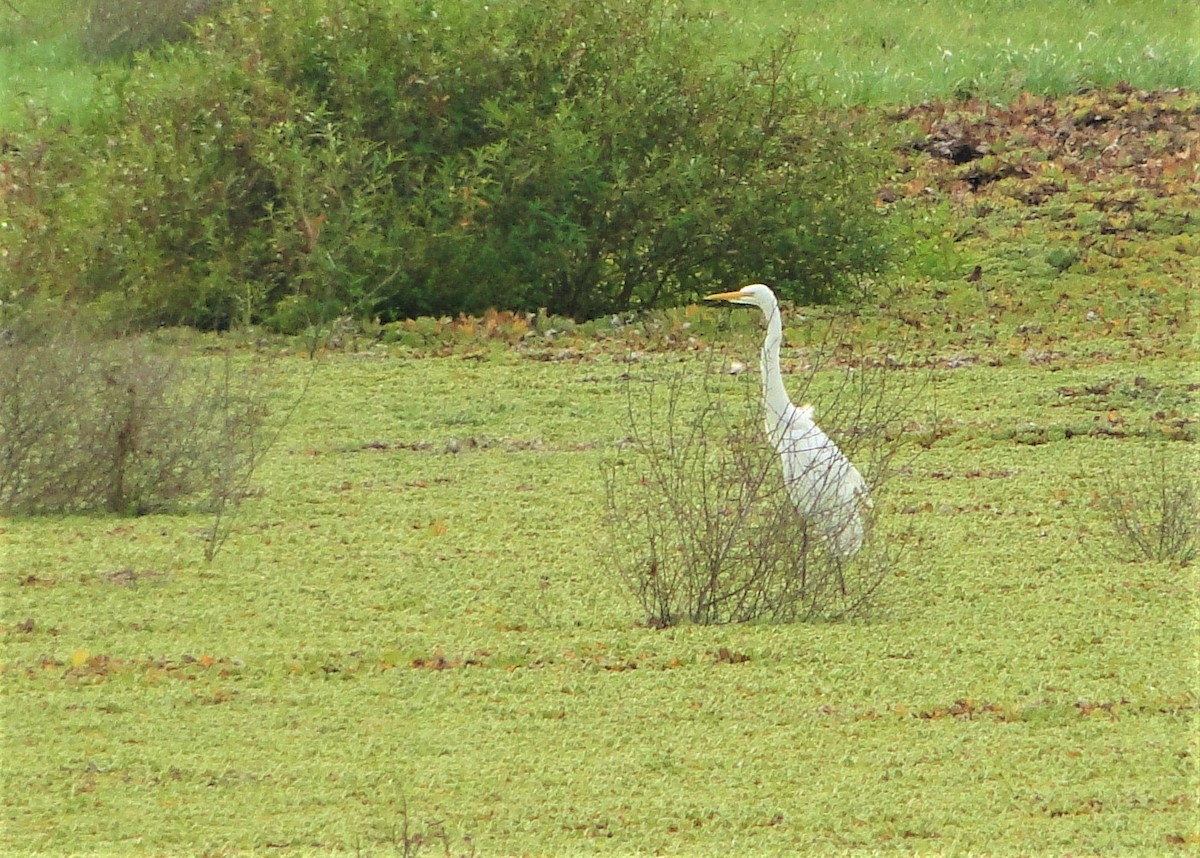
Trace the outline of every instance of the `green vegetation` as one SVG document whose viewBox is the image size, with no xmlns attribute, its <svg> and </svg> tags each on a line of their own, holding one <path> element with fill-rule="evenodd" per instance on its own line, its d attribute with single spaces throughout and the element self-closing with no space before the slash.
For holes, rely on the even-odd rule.
<svg viewBox="0 0 1200 858">
<path fill-rule="evenodd" d="M 762 0 L 746 5 L 699 2 L 695 5 L 724 9 L 732 29 L 741 36 L 743 49 L 783 28 L 794 27 L 804 35 L 804 49 L 797 57 L 797 69 L 820 79 L 828 99 L 847 104 L 914 103 L 929 99 L 977 97 L 1005 101 L 1016 91 L 1061 95 L 1089 87 L 1107 87 L 1123 81 L 1138 88 L 1200 87 L 1200 64 L 1195 47 L 1200 21 L 1197 5 L 1179 0 L 1058 0 L 1049 4 L 1030 0 L 918 2 L 874 0 L 867 6 L 805 0 Z"/>
<path fill-rule="evenodd" d="M 0 128 L 8 129 L 23 126 L 30 116 L 48 113 L 60 117 L 78 116 L 85 113 L 95 80 L 95 69 L 84 63 L 79 38 L 83 20 L 77 3 L 66 2 L 38 4 L 45 10 L 23 10 L 14 1 L 14 5 L 0 4 Z"/>
<path fill-rule="evenodd" d="M 201 510 L 139 516 L 0 518 L 0 794 L 5 802 L 0 851 L 9 854 L 501 855 L 636 854 L 1188 855 L 1196 852 L 1200 745 L 1200 566 L 1152 549 L 1140 560 L 1124 549 L 1155 530 L 1154 486 L 1168 484 L 1173 511 L 1195 503 L 1198 225 L 1196 91 L 1148 92 L 1117 86 L 1056 98 L 1028 95 L 875 108 L 867 114 L 895 128 L 888 178 L 875 190 L 879 210 L 905 234 L 899 272 L 875 280 L 860 306 L 790 306 L 784 374 L 804 380 L 821 416 L 853 355 L 895 376 L 897 388 L 919 392 L 900 423 L 892 474 L 875 504 L 898 549 L 868 613 L 854 621 L 655 628 L 605 557 L 603 465 L 626 448 L 628 387 L 701 374 L 734 400 L 758 384 L 754 370 L 730 376 L 727 361 L 754 364 L 760 333 L 756 317 L 688 305 L 631 319 L 578 322 L 540 312 L 318 325 L 296 339 L 164 329 L 154 336 L 199 367 L 218 362 L 211 345 L 277 354 L 279 403 L 301 402 L 260 468 L 218 555 L 205 562 L 212 517 Z M 1142 19 L 1176 5 L 1065 4 L 1074 21 L 1125 14 L 1132 42 Z M 981 5 L 1016 32 L 1011 3 Z M 1164 40 L 1186 38 L 1183 17 L 1160 24 Z M 841 441 L 853 432 L 834 412 L 826 428 Z M 929 6 L 922 23 L 959 26 Z M 977 69 L 995 58 L 973 41 Z"/>
<path fill-rule="evenodd" d="M 1099 561 L 1090 549 L 1103 528 L 1089 501 L 1113 467 L 1137 479 L 1141 441 L 1093 435 L 1040 443 L 1004 434 L 1026 424 L 1089 425 L 1105 405 L 1065 399 L 1059 388 L 1141 373 L 1175 399 L 1186 395 L 1188 366 L 1174 359 L 1098 365 L 1084 355 L 941 370 L 912 430 L 912 464 L 879 513 L 912 524 L 911 544 L 868 621 L 830 625 L 641 629 L 635 604 L 599 562 L 600 457 L 622 430 L 623 372 L 644 376 L 676 367 L 674 355 L 629 365 L 620 350 L 592 349 L 573 360 L 410 358 L 385 352 L 330 357 L 221 556 L 206 566 L 193 517 L 8 521 L 4 527 L 5 841 L 10 850 L 153 852 L 198 850 L 301 854 L 387 848 L 405 803 L 420 824 L 442 820 L 455 838 L 470 834 L 480 854 L 585 852 L 723 854 L 735 840 L 744 854 L 884 848 L 1012 854 L 1084 848 L 1110 854 L 1161 854 L 1196 836 L 1195 568 Z M 1154 419 L 1145 400 L 1120 411 L 1131 429 Z M 919 455 L 921 432 L 942 431 Z"/>
<path fill-rule="evenodd" d="M 625 434 L 626 387 L 680 371 L 721 373 L 724 362 L 701 345 L 752 363 L 760 332 L 753 317 L 691 307 L 607 331 L 509 314 L 393 327 L 390 344 L 359 333 L 328 354 L 219 556 L 203 563 L 204 515 L 8 520 L 3 525 L 4 846 L 14 852 L 403 853 L 403 831 L 444 831 L 454 854 L 729 854 L 854 852 L 1169 855 L 1195 849 L 1198 754 L 1196 566 L 1114 558 L 1104 487 L 1144 483 L 1163 460 L 1180 481 L 1195 473 L 1195 295 L 1186 264 L 1196 245 L 1194 202 L 1172 190 L 1169 152 L 1136 169 L 1102 169 L 1118 151 L 1088 155 L 1090 135 L 1121 134 L 1125 146 L 1165 145 L 1139 117 L 1169 117 L 1192 102 L 1105 97 L 1113 118 L 1054 148 L 1036 135 L 1085 105 L 1068 100 L 1014 105 L 1008 115 L 1030 138 L 1002 155 L 1015 171 L 958 197 L 968 169 L 907 149 L 892 192 L 955 207 L 957 270 L 938 280 L 900 280 L 892 298 L 855 311 L 810 306 L 789 317 L 785 370 L 799 373 L 821 341 L 854 343 L 923 390 L 905 425 L 895 475 L 876 512 L 907 535 L 870 615 L 853 623 L 651 628 L 602 555 L 603 482 L 598 467 Z M 1011 136 L 987 107 L 910 112 L 903 121 L 924 138 Z M 839 371 L 829 365 L 812 383 L 817 404 Z M 718 381 L 733 392 L 757 384 L 752 372 Z M 300 358 L 282 366 L 297 384 L 309 368 Z M 1047 257 L 1057 247 L 1077 255 L 1065 268 Z"/>
<path fill-rule="evenodd" d="M 875 126 L 818 110 L 817 104 L 941 96 L 999 98 L 1022 89 L 1060 93 L 1096 84 L 1187 84 L 1195 75 L 1192 47 L 1142 35 L 1153 22 L 1164 33 L 1187 33 L 1187 27 L 1162 25 L 1173 12 L 1187 20 L 1195 8 L 1143 3 L 1132 20 L 1109 4 L 1083 4 L 1057 22 L 1017 3 L 949 16 L 943 7 L 905 11 L 883 4 L 869 32 L 817 10 L 760 8 L 751 21 L 722 10 L 616 0 L 600 4 L 563 0 L 500 6 L 289 0 L 274 5 L 179 0 L 169 3 L 95 1 L 55 17 L 7 3 L 0 62 L 8 65 L 12 116 L 5 136 L 0 294 L 6 302 L 47 296 L 83 304 L 120 329 L 186 324 L 215 328 L 256 324 L 291 333 L 345 314 L 362 319 L 543 307 L 580 319 L 686 301 L 748 269 L 792 299 L 808 302 L 844 298 L 887 264 L 893 246 L 869 202 L 881 165 L 871 155 L 888 145 Z M 185 31 L 179 20 L 207 10 L 217 15 L 196 25 L 195 35 L 130 58 L 123 53 Z M 979 43 L 993 30 L 1005 32 L 1004 58 L 988 57 Z M 939 41 L 933 70 L 926 41 L 937 34 L 972 58 L 966 67 Z M 84 66 L 79 57 L 115 54 L 117 59 Z M 844 61 L 867 78 L 843 81 Z M 43 80 L 56 80 L 53 97 L 37 95 Z M 922 26 L 922 15 L 947 22 L 940 28 Z M 1078 42 L 1080 20 L 1096 25 Z"/>
<path fill-rule="evenodd" d="M 734 57 L 751 55 L 785 28 L 794 27 L 801 39 L 795 60 L 798 71 L 819 78 L 826 97 L 836 103 L 912 103 L 967 94 L 1002 100 L 1023 89 L 1043 94 L 1065 94 L 1084 86 L 1111 86 L 1123 80 L 1138 88 L 1200 87 L 1200 69 L 1194 48 L 1199 12 L 1189 0 L 1058 0 L 1050 4 L 1021 0 L 989 3 L 967 0 L 915 4 L 901 0 L 873 0 L 869 8 L 804 0 L 757 0 L 751 5 L 692 0 L 690 7 L 713 15 L 731 37 L 730 52 Z M 85 27 L 84 4 L 69 0 L 15 0 L 0 7 L 0 128 L 20 121 L 30 100 L 57 113 L 76 113 L 91 98 L 94 79 L 88 67 L 79 65 L 78 37 Z M 130 7 L 172 5 L 129 1 Z"/>
<path fill-rule="evenodd" d="M 103 80 L 91 121 L 62 132 L 51 125 L 15 138 L 6 161 L 11 186 L 0 239 L 0 293 L 8 302 L 47 298 L 80 304 L 126 330 L 170 324 L 220 329 L 261 323 L 288 334 L 344 314 L 365 319 L 543 307 L 578 319 L 682 303 L 747 270 L 756 270 L 794 300 L 823 301 L 843 296 L 864 277 L 882 271 L 890 251 L 872 195 L 882 173 L 870 130 L 856 136 L 853 122 L 818 110 L 787 66 L 794 47 L 785 40 L 734 68 L 713 59 L 725 31 L 716 22 L 636 0 L 554 0 L 514 5 L 347 3 L 342 0 L 292 0 L 270 8 L 254 3 L 231 4 L 216 21 L 199 26 L 197 37 Z"/>
</svg>

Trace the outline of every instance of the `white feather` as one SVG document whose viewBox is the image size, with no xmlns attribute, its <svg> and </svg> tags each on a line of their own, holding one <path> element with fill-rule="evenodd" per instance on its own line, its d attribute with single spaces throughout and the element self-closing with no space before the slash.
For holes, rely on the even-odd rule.
<svg viewBox="0 0 1200 858">
<path fill-rule="evenodd" d="M 784 484 L 797 511 L 820 528 L 831 550 L 840 557 L 850 557 L 861 549 L 866 535 L 860 508 L 872 506 L 868 488 L 861 474 L 815 421 L 813 405 L 807 403 L 799 407 L 792 404 L 784 388 L 779 358 L 782 336 L 780 309 L 773 292 L 763 284 L 754 284 L 737 291 L 708 296 L 710 300 L 722 300 L 759 307 L 767 319 L 767 332 L 760 355 L 766 432 L 781 460 Z"/>
</svg>

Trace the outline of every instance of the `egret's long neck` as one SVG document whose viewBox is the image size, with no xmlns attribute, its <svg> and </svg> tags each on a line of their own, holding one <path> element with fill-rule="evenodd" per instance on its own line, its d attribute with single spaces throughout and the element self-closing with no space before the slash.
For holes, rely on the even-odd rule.
<svg viewBox="0 0 1200 858">
<path fill-rule="evenodd" d="M 790 402 L 783 384 L 780 365 L 780 350 L 782 342 L 781 312 L 778 304 L 774 304 L 765 311 L 767 319 L 767 333 L 761 349 L 760 362 L 764 401 L 767 411 L 768 425 L 775 423 L 784 415 Z"/>
</svg>

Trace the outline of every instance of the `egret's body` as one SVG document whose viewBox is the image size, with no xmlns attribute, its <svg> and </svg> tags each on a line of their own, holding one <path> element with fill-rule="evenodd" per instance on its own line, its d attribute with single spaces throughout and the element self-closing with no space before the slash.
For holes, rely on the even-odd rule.
<svg viewBox="0 0 1200 858">
<path fill-rule="evenodd" d="M 779 305 L 772 291 L 764 285 L 754 284 L 737 291 L 709 295 L 707 299 L 756 306 L 763 312 L 767 322 L 767 332 L 761 351 L 761 372 L 767 436 L 781 458 L 784 482 L 790 497 L 799 513 L 820 527 L 832 551 L 840 557 L 850 557 L 861 549 L 865 535 L 860 506 L 871 506 L 868 488 L 861 474 L 814 420 L 813 406 L 806 404 L 798 407 L 792 404 L 784 387 L 780 366 L 782 327 Z"/>
</svg>

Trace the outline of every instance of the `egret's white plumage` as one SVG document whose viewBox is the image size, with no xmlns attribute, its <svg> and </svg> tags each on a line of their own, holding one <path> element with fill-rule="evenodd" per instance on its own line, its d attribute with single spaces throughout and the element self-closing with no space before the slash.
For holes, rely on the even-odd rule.
<svg viewBox="0 0 1200 858">
<path fill-rule="evenodd" d="M 761 351 L 761 371 L 767 436 L 781 458 L 784 481 L 791 499 L 800 514 L 821 528 L 832 552 L 842 557 L 850 557 L 861 549 L 865 536 L 860 507 L 872 504 L 862 475 L 815 422 L 812 405 L 794 406 L 784 388 L 780 366 L 782 331 L 780 308 L 773 292 L 763 284 L 753 284 L 736 291 L 710 295 L 705 299 L 756 306 L 763 312 L 767 322 L 767 332 Z"/>
</svg>

